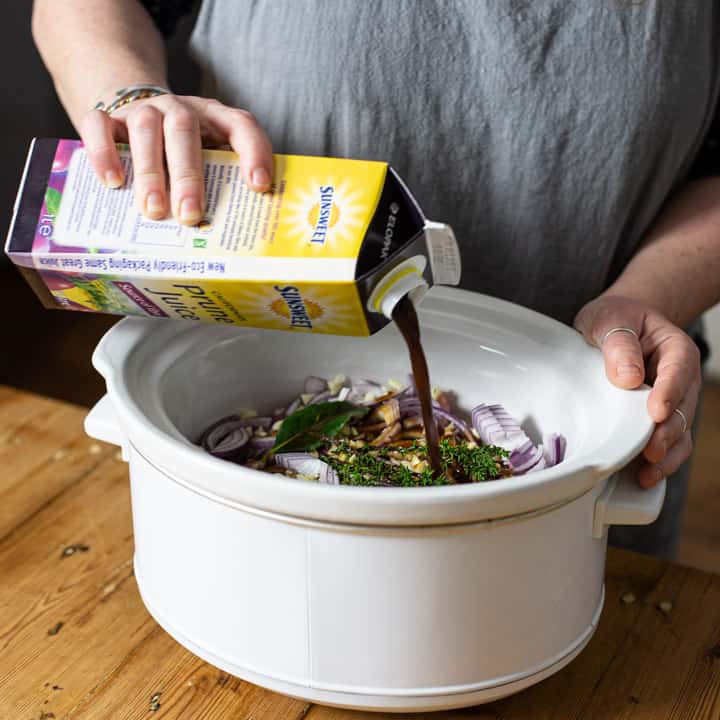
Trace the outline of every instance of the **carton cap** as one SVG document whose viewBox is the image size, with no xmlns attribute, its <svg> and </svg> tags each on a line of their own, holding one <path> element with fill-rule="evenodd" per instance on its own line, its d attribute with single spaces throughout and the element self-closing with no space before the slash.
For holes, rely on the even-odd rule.
<svg viewBox="0 0 720 720">
<path fill-rule="evenodd" d="M 447 224 L 431 221 L 426 221 L 424 230 L 428 246 L 433 284 L 448 285 L 458 285 L 461 277 L 461 260 L 459 248 L 452 228 Z"/>
<path fill-rule="evenodd" d="M 420 254 L 406 260 L 396 266 L 386 275 L 380 281 L 374 289 L 368 300 L 367 307 L 372 312 L 379 312 L 391 320 L 393 310 L 402 297 L 409 294 L 412 301 L 416 306 L 422 299 L 429 287 L 423 276 L 427 262 L 426 258 Z"/>
</svg>

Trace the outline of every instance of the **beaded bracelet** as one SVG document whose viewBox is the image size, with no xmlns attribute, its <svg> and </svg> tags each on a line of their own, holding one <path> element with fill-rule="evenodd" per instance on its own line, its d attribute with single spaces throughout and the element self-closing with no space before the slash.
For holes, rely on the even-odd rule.
<svg viewBox="0 0 720 720">
<path fill-rule="evenodd" d="M 94 109 L 102 110 L 109 115 L 121 107 L 137 100 L 144 99 L 170 93 L 170 90 L 158 86 L 148 85 L 136 85 L 117 90 L 115 99 L 107 104 L 100 100 L 94 107 Z"/>
</svg>

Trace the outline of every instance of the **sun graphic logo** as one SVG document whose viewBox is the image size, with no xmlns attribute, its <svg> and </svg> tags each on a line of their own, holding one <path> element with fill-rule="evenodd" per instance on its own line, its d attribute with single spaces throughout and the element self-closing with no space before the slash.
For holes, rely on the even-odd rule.
<svg viewBox="0 0 720 720">
<path fill-rule="evenodd" d="M 294 286 L 274 286 L 274 288 L 281 296 L 270 303 L 270 310 L 276 315 L 290 320 L 290 326 L 308 329 L 313 329 L 312 321 L 320 318 L 324 313 L 323 307 L 312 300 L 303 300 L 300 290 Z"/>
<path fill-rule="evenodd" d="M 304 177 L 302 183 L 289 185 L 281 211 L 281 226 L 278 233 L 292 250 L 294 255 L 314 257 L 356 257 L 363 240 L 364 235 L 377 203 L 377 180 L 373 184 L 373 178 L 335 177 L 329 174 Z"/>
<path fill-rule="evenodd" d="M 312 206 L 308 214 L 308 220 L 310 225 L 313 229 L 313 233 L 311 237 L 311 242 L 317 244 L 324 244 L 327 238 L 327 232 L 340 220 L 340 212 L 334 201 L 335 188 L 331 185 L 327 185 L 319 187 L 320 193 L 320 200 Z"/>
</svg>

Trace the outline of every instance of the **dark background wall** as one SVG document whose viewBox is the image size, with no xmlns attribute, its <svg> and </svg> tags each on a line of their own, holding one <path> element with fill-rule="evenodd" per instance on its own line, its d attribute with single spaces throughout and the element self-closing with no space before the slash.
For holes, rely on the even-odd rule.
<svg viewBox="0 0 720 720">
<path fill-rule="evenodd" d="M 0 254 L 0 384 L 6 384 L 88 405 L 94 402 L 103 392 L 103 381 L 91 366 L 90 359 L 93 348 L 105 330 L 117 319 L 112 317 L 85 313 L 44 310 L 4 253 Z M 11 218 L 13 205 L 28 146 L 33 136 L 73 137 L 77 135 L 59 103 L 50 79 L 33 44 L 30 25 L 32 3 L 28 0 L 11 4 L 13 9 L 3 13 L 3 21 L 0 25 L 0 67 L 4 68 L 2 78 L 2 99 L 0 103 L 0 149 L 2 160 L 0 171 L 0 237 L 4 240 Z M 186 46 L 194 18 L 190 16 L 182 21 L 168 42 L 171 87 L 178 93 L 196 93 L 199 81 L 198 72 L 187 55 Z"/>
</svg>

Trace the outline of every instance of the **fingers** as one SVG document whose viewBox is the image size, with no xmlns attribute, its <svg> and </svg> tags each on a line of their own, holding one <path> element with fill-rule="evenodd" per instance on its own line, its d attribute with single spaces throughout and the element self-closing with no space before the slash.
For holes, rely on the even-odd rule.
<svg viewBox="0 0 720 720">
<path fill-rule="evenodd" d="M 657 368 L 655 381 L 648 400 L 648 410 L 655 423 L 665 422 L 684 398 L 694 386 L 696 395 L 699 388 L 700 378 L 700 357 L 698 349 L 694 342 L 682 331 L 678 330 L 665 338 L 655 351 Z"/>
<path fill-rule="evenodd" d="M 136 201 L 144 214 L 153 219 L 162 219 L 170 211 L 183 224 L 196 225 L 204 216 L 204 192 L 202 138 L 206 136 L 214 145 L 228 143 L 239 156 L 243 180 L 253 191 L 264 192 L 271 189 L 273 164 L 271 145 L 264 131 L 249 112 L 228 107 L 217 101 L 200 98 L 166 95 L 133 103 L 110 116 L 101 111 L 93 111 L 86 116 L 83 126 L 83 136 L 91 163 L 99 177 L 110 187 L 119 187 L 124 182 L 122 165 L 113 139 L 126 132 L 132 155 L 135 181 L 134 186 Z"/>
<path fill-rule="evenodd" d="M 643 355 L 638 336 L 626 330 L 621 330 L 607 334 L 614 328 L 608 328 L 600 339 L 604 359 L 606 375 L 613 384 L 621 388 L 630 389 L 638 387 L 644 382 L 645 373 Z"/>
<path fill-rule="evenodd" d="M 645 380 L 645 369 L 642 350 L 638 336 L 642 336 L 643 324 L 643 313 L 638 304 L 630 299 L 622 297 L 601 297 L 587 304 L 577 315 L 574 326 L 581 332 L 588 343 L 602 349 L 606 374 L 610 382 L 619 387 L 626 389 L 638 388 Z"/>
<path fill-rule="evenodd" d="M 693 445 L 689 427 L 696 411 L 701 381 L 698 347 L 683 333 L 679 331 L 667 337 L 656 349 L 657 376 L 648 401 L 649 412 L 658 424 L 644 452 L 644 456 L 650 462 L 642 466 L 637 479 L 642 487 L 651 487 L 663 477 L 673 474 L 691 454 Z M 685 419 L 675 409 L 681 410 Z"/>
<path fill-rule="evenodd" d="M 689 431 L 682 434 L 682 436 L 669 450 L 661 462 L 652 464 L 649 463 L 643 464 L 638 473 L 638 483 L 644 488 L 649 488 L 654 486 L 664 477 L 668 477 L 678 470 L 679 468 L 691 454 L 693 447 L 691 434 Z"/>
<path fill-rule="evenodd" d="M 270 142 L 264 131 L 252 114 L 244 110 L 230 108 L 216 101 L 208 100 L 205 107 L 206 114 L 229 140 L 232 148 L 239 156 L 243 179 L 253 191 L 264 192 L 270 190 L 272 179 L 272 150 Z"/>
<path fill-rule="evenodd" d="M 663 461 L 669 449 L 682 439 L 682 436 L 688 432 L 693 420 L 696 411 L 699 393 L 699 382 L 695 382 L 689 390 L 686 396 L 677 408 L 682 412 L 683 416 L 674 410 L 666 420 L 657 425 L 644 451 L 645 458 L 652 463 L 657 463 Z"/>
<path fill-rule="evenodd" d="M 699 351 L 694 342 L 683 332 L 663 316 L 628 297 L 607 295 L 595 299 L 582 308 L 575 320 L 575 325 L 589 343 L 602 348 L 608 379 L 621 388 L 637 388 L 644 380 L 646 372 L 644 357 L 648 358 L 647 370 L 650 377 L 654 377 L 654 385 L 648 396 L 648 411 L 656 427 L 643 453 L 646 460 L 639 472 L 638 480 L 642 487 L 652 487 L 663 477 L 674 473 L 692 453 L 692 437 L 677 409 L 684 415 L 687 425 L 691 424 L 696 410 L 701 380 Z"/>
<path fill-rule="evenodd" d="M 164 166 L 163 137 L 163 117 L 160 111 L 151 105 L 139 105 L 134 111 L 128 114 L 127 121 L 128 134 L 133 164 L 133 181 L 136 203 L 143 213 L 150 218 L 160 220 L 167 215 L 168 207 Z"/>
<path fill-rule="evenodd" d="M 173 214 L 181 223 L 191 225 L 196 224 L 202 219 L 204 211 L 204 197 L 203 166 L 199 120 L 197 114 L 184 105 L 177 103 L 166 112 L 164 118 L 164 138 L 171 192 L 171 205 Z"/>
<path fill-rule="evenodd" d="M 120 187 L 124 181 L 124 173 L 113 135 L 113 124 L 111 119 L 105 112 L 98 110 L 92 110 L 84 116 L 81 127 L 81 135 L 89 161 L 99 179 L 107 186 L 113 188 Z"/>
</svg>

